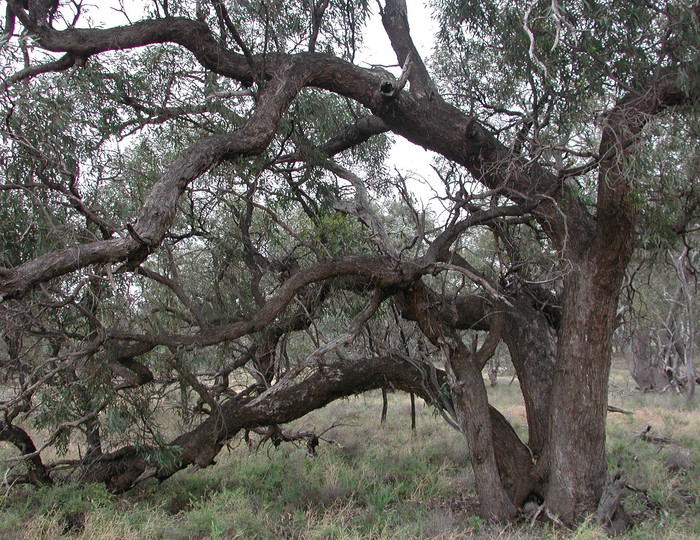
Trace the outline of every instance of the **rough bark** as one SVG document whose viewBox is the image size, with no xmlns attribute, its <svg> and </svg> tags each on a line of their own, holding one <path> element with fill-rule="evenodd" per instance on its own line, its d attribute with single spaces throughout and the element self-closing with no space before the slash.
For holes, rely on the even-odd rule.
<svg viewBox="0 0 700 540">
<path fill-rule="evenodd" d="M 481 372 L 481 366 L 472 355 L 452 327 L 445 324 L 431 306 L 432 296 L 429 290 L 419 282 L 405 291 L 399 300 L 400 308 L 406 317 L 416 320 L 422 331 L 431 342 L 443 351 L 450 376 L 450 385 L 453 401 L 461 429 L 467 438 L 478 496 L 481 503 L 481 512 L 486 518 L 496 520 L 510 520 L 515 514 L 515 507 L 501 479 L 494 449 L 494 434 L 485 386 Z M 519 481 L 513 480 L 511 486 L 519 485 Z M 528 473 L 523 469 L 518 476 Z"/>
<path fill-rule="evenodd" d="M 549 411 L 551 390 L 557 351 L 557 338 L 555 330 L 542 312 L 530 305 L 527 301 L 513 300 L 513 307 L 505 311 L 506 328 L 504 332 L 504 341 L 508 347 L 511 359 L 517 374 L 525 405 L 528 427 L 528 445 L 535 457 L 541 456 L 545 447 L 549 431 Z"/>
<path fill-rule="evenodd" d="M 569 213 L 577 217 L 565 225 L 560 211 L 548 196 L 559 188 L 559 179 L 535 164 L 529 164 L 517 157 L 475 120 L 438 97 L 403 91 L 388 101 L 381 95 L 382 75 L 327 55 L 308 53 L 292 55 L 271 54 L 255 58 L 254 66 L 265 66 L 265 74 L 254 73 L 245 57 L 223 48 L 203 23 L 185 19 L 170 18 L 139 22 L 129 26 L 109 29 L 69 29 L 58 31 L 48 28 L 37 28 L 39 43 L 43 48 L 85 58 L 105 51 L 138 47 L 156 43 L 176 43 L 191 51 L 205 68 L 248 84 L 257 79 L 270 79 L 259 95 L 259 102 L 247 126 L 235 134 L 213 136 L 195 143 L 176 159 L 163 177 L 152 188 L 127 237 L 96 242 L 48 253 L 19 267 L 0 271 L 0 294 L 5 298 L 21 295 L 37 284 L 95 263 L 129 261 L 135 266 L 157 247 L 172 222 L 178 197 L 191 181 L 223 161 L 257 154 L 263 151 L 275 130 L 280 116 L 302 87 L 311 86 L 322 88 L 353 99 L 369 108 L 391 130 L 462 165 L 489 187 L 503 188 L 518 205 L 536 204 L 536 214 L 555 240 L 567 237 L 573 241 L 591 229 L 591 220 L 584 207 L 573 198 L 567 202 Z"/>
<path fill-rule="evenodd" d="M 574 523 L 595 512 L 603 490 L 606 476 L 605 423 L 607 407 L 608 379 L 618 298 L 623 277 L 633 249 L 633 236 L 636 213 L 631 196 L 632 180 L 626 170 L 626 159 L 649 117 L 682 98 L 673 86 L 661 81 L 646 92 L 627 96 L 608 114 L 600 146 L 601 162 L 599 168 L 597 203 L 597 223 L 595 234 L 569 247 L 564 253 L 564 259 L 570 270 L 564 279 L 562 317 L 558 338 L 557 357 L 550 408 L 550 435 L 547 452 L 551 471 L 546 499 L 549 507 L 566 523 Z"/>
<path fill-rule="evenodd" d="M 550 436 L 547 455 L 550 469 L 549 485 L 546 497 L 547 505 L 566 523 L 573 523 L 595 512 L 604 486 L 607 461 L 605 446 L 605 426 L 612 334 L 617 305 L 617 296 L 626 262 L 620 261 L 617 275 L 608 273 L 606 268 L 598 268 L 593 264 L 582 264 L 565 278 L 565 290 L 567 294 L 564 304 L 564 313 L 558 341 L 557 358 L 550 407 Z"/>
<path fill-rule="evenodd" d="M 265 149 L 274 135 L 280 118 L 301 88 L 299 77 L 276 78 L 276 84 L 270 84 L 260 96 L 261 106 L 257 108 L 244 128 L 231 135 L 217 135 L 198 141 L 183 151 L 151 189 L 133 223 L 128 226 L 130 235 L 123 238 L 103 240 L 49 252 L 12 269 L 0 269 L 0 300 L 20 296 L 38 284 L 92 264 L 128 261 L 128 267 L 135 268 L 160 244 L 175 218 L 178 199 L 189 183 L 224 160 L 258 154 Z"/>
<path fill-rule="evenodd" d="M 501 482 L 494 442 L 494 430 L 488 406 L 488 400 L 481 372 L 462 342 L 446 341 L 451 337 L 455 340 L 456 336 L 441 336 L 447 361 L 453 375 L 451 383 L 452 398 L 462 430 L 467 438 L 472 469 L 474 473 L 477 491 L 481 505 L 482 517 L 499 521 L 510 520 L 515 514 L 515 506 L 508 495 L 505 483 Z M 524 471 L 519 471 L 518 478 L 522 476 Z"/>
<path fill-rule="evenodd" d="M 97 263 L 124 263 L 120 270 L 135 269 L 161 243 L 174 221 L 179 197 L 192 181 L 221 162 L 262 153 L 275 135 L 280 119 L 303 87 L 315 87 L 340 94 L 368 108 L 378 118 L 363 133 L 345 134 L 341 139 L 358 139 L 388 129 L 465 167 L 479 182 L 509 198 L 515 205 L 474 214 L 450 227 L 435 239 L 425 255 L 409 263 L 385 257 L 352 256 L 336 261 L 325 261 L 293 274 L 250 319 L 179 336 L 160 335 L 155 338 L 116 334 L 109 337 L 130 342 L 131 350 L 146 351 L 158 346 L 207 346 L 264 330 L 305 286 L 320 281 L 351 274 L 382 290 L 403 290 L 405 309 L 432 342 L 443 349 L 452 374 L 452 391 L 469 444 L 483 512 L 490 518 L 507 519 L 514 515 L 513 502 L 540 480 L 523 481 L 532 471 L 519 457 L 524 447 L 510 432 L 502 435 L 518 450 L 507 456 L 499 446 L 502 423 L 489 409 L 479 366 L 461 341 L 450 317 L 458 319 L 466 305 L 457 305 L 449 316 L 431 307 L 416 281 L 453 255 L 448 251 L 458 237 L 481 219 L 532 212 L 560 254 L 565 275 L 562 313 L 552 380 L 553 337 L 544 316 L 533 313 L 526 324 L 515 320 L 527 310 L 516 308 L 505 320 L 511 332 L 507 340 L 519 375 L 527 408 L 531 444 L 551 470 L 546 504 L 566 522 L 576 522 L 595 510 L 605 477 L 605 418 L 611 340 L 621 279 L 631 253 L 635 211 L 630 201 L 631 181 L 624 169 L 625 158 L 650 117 L 684 98 L 670 83 L 658 80 L 648 92 L 628 96 L 607 115 L 600 148 L 597 211 L 595 218 L 556 176 L 536 162 L 516 155 L 475 119 L 443 100 L 436 92 L 429 75 L 410 38 L 404 0 L 386 0 L 383 16 L 385 27 L 411 88 L 406 89 L 383 73 L 358 67 L 329 55 L 315 53 L 254 55 L 233 53 L 201 22 L 178 17 L 145 21 L 118 28 L 56 30 L 21 8 L 13 11 L 44 50 L 66 53 L 62 60 L 45 65 L 43 71 L 65 69 L 98 53 L 170 42 L 189 50 L 207 70 L 248 85 L 258 83 L 255 109 L 245 127 L 236 133 L 207 137 L 185 149 L 152 188 L 123 236 L 50 252 L 14 268 L 0 269 L 0 300 L 20 296 L 41 283 Z M 285 422 L 341 396 L 380 386 L 373 378 L 401 387 L 417 384 L 401 378 L 410 372 L 389 374 L 390 360 L 361 363 L 353 361 L 327 366 L 297 384 L 279 383 L 252 401 L 229 400 L 199 427 L 172 442 L 181 452 L 178 465 L 170 468 L 151 466 L 148 458 L 130 448 L 97 458 L 88 470 L 91 477 L 109 482 L 114 489 L 126 489 L 146 473 L 162 478 L 187 465 L 208 466 L 226 440 L 245 427 Z M 11 79 L 12 84 L 42 72 L 34 68 Z M 505 456 L 518 464 L 510 469 L 501 463 Z M 344 140 L 337 140 L 328 150 L 343 149 Z"/>
<path fill-rule="evenodd" d="M 546 460 L 540 460 L 548 436 L 550 395 L 556 352 L 556 334 L 544 313 L 529 303 L 530 298 L 524 299 L 508 297 L 509 306 L 499 304 L 496 310 L 483 295 L 466 295 L 443 297 L 425 288 L 427 302 L 414 304 L 408 299 L 399 302 L 402 316 L 407 319 L 417 321 L 424 319 L 423 325 L 429 326 L 428 317 L 433 320 L 431 328 L 435 326 L 436 319 L 450 328 L 487 331 L 492 329 L 492 322 L 499 316 L 504 328 L 500 334 L 508 347 L 519 378 L 525 403 L 529 434 L 527 446 L 522 443 L 509 447 L 502 442 L 503 438 L 494 438 L 497 464 L 503 485 L 515 506 L 520 506 L 532 491 L 543 496 L 548 472 Z M 509 461 L 506 456 L 518 454 L 518 459 Z M 505 419 L 498 420 L 512 430 Z M 492 413 L 492 424 L 497 421 Z"/>
<path fill-rule="evenodd" d="M 529 295 L 524 298 L 508 296 L 509 306 L 501 304 L 498 309 L 503 313 L 504 329 L 501 335 L 509 350 L 510 356 L 517 374 L 525 403 L 528 426 L 528 445 L 535 457 L 542 454 L 548 435 L 550 394 L 556 356 L 557 335 L 556 331 L 548 317 L 538 306 L 532 304 L 532 300 Z M 437 296 L 431 300 L 432 309 L 445 323 L 457 329 L 470 330 L 489 330 L 493 308 L 483 295 L 460 295 L 439 300 Z M 404 312 L 405 317 L 411 318 L 409 312 Z"/>
</svg>

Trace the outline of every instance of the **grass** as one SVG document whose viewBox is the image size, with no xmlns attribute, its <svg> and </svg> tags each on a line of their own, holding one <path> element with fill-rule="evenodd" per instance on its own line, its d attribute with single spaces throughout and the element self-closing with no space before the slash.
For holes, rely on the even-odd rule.
<svg viewBox="0 0 700 540">
<path fill-rule="evenodd" d="M 521 523 L 504 527 L 487 524 L 475 515 L 477 506 L 464 438 L 450 428 L 427 407 L 418 406 L 417 431 L 411 433 L 408 396 L 391 393 L 388 422 L 380 427 L 381 394 L 375 393 L 334 403 L 299 420 L 294 426 L 321 430 L 334 423 L 341 424 L 326 435 L 339 444 L 322 444 L 317 457 L 311 458 L 304 449 L 289 445 L 276 448 L 267 445 L 254 453 L 242 444 L 224 451 L 215 466 L 192 474 L 181 472 L 161 484 L 151 479 L 125 495 L 113 496 L 99 486 L 62 485 L 38 490 L 20 487 L 0 496 L 0 539 L 70 538 L 91 539 L 206 539 L 255 538 L 338 539 L 491 538 L 514 539 L 607 538 L 603 530 L 592 522 L 570 533 L 549 525 Z M 633 393 L 623 366 L 616 366 L 611 379 L 610 404 L 635 411 L 634 417 L 610 413 L 608 421 L 608 442 L 611 470 L 623 469 L 634 491 L 626 491 L 625 504 L 635 523 L 625 538 L 653 539 L 700 538 L 700 477 L 697 460 L 700 455 L 700 414 L 679 396 Z M 491 401 L 522 431 L 524 424 L 524 410 L 517 385 L 504 376 L 498 386 L 489 390 Z M 671 438 L 673 443 L 662 445 L 640 440 L 637 435 L 649 424 L 654 434 Z"/>
</svg>

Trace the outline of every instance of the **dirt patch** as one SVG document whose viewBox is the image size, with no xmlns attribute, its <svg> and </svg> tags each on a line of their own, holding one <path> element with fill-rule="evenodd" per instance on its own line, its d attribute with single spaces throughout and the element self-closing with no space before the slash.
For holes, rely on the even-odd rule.
<svg viewBox="0 0 700 540">
<path fill-rule="evenodd" d="M 520 424 L 524 425 L 527 423 L 526 410 L 524 404 L 516 406 L 505 408 L 500 411 L 512 424 Z"/>
</svg>

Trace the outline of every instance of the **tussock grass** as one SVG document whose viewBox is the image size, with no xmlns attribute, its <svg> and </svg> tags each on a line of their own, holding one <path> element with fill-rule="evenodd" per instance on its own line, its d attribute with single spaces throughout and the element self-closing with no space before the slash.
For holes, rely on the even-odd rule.
<svg viewBox="0 0 700 540">
<path fill-rule="evenodd" d="M 257 452 L 240 443 L 221 453 L 217 465 L 190 475 L 183 471 L 161 484 L 152 479 L 125 495 L 113 496 L 100 486 L 61 485 L 38 490 L 20 486 L 0 496 L 0 539 L 72 538 L 81 539 L 228 539 L 232 538 L 289 539 L 526 539 L 607 539 L 601 527 L 589 522 L 572 533 L 547 524 L 530 525 L 527 521 L 502 527 L 486 523 L 475 514 L 478 508 L 464 438 L 419 402 L 416 432 L 411 432 L 408 395 L 390 394 L 388 423 L 380 426 L 381 396 L 379 392 L 337 402 L 304 418 L 290 427 L 322 430 L 333 424 L 339 424 L 325 435 L 339 444 L 321 444 L 318 457 L 310 457 L 304 448 L 263 446 Z M 634 416 L 610 414 L 608 420 L 610 470 L 624 469 L 629 484 L 637 490 L 626 492 L 625 505 L 636 524 L 624 538 L 653 539 L 677 539 L 700 538 L 700 413 L 680 396 L 634 393 L 626 379 L 623 365 L 615 366 L 609 399 L 613 405 L 636 412 Z M 489 388 L 490 399 L 524 435 L 525 416 L 517 381 L 509 385 L 510 376 L 504 375 L 496 388 Z M 671 438 L 671 444 L 656 444 L 639 439 L 638 434 L 649 424 L 654 434 Z M 11 449 L 0 446 L 0 455 L 12 455 Z"/>
</svg>

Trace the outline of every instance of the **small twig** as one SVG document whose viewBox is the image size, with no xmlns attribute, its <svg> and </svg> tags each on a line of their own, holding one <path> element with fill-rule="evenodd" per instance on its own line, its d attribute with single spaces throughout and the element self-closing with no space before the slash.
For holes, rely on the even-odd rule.
<svg viewBox="0 0 700 540">
<path fill-rule="evenodd" d="M 563 528 L 568 528 L 558 517 L 547 508 L 545 507 L 544 511 L 546 516 L 556 524 L 562 527 Z"/>
<path fill-rule="evenodd" d="M 493 285 L 488 280 L 474 272 L 462 266 L 446 263 L 436 262 L 434 265 L 436 269 L 443 270 L 451 270 L 462 274 L 475 283 L 483 287 L 490 296 L 505 303 L 507 306 L 512 307 L 512 303 L 503 295 L 497 291 Z"/>
<path fill-rule="evenodd" d="M 545 509 L 545 504 L 541 504 L 537 509 L 530 521 L 530 526 L 533 527 L 541 514 Z"/>
<path fill-rule="evenodd" d="M 523 19 L 523 28 L 527 34 L 530 42 L 528 52 L 530 58 L 534 64 L 544 72 L 545 77 L 548 77 L 548 71 L 547 67 L 537 56 L 535 49 L 535 45 L 536 39 L 534 33 L 529 25 L 529 21 L 530 15 L 536 3 L 533 1 L 525 12 Z"/>
</svg>

